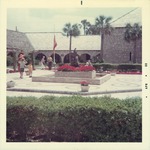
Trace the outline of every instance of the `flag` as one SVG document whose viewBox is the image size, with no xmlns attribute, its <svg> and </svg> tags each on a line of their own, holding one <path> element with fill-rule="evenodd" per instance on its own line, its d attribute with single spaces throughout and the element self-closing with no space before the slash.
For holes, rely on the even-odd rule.
<svg viewBox="0 0 150 150">
<path fill-rule="evenodd" d="M 57 45 L 57 41 L 56 43 L 55 34 L 54 37 L 54 42 L 53 49 L 54 51 Z"/>
</svg>

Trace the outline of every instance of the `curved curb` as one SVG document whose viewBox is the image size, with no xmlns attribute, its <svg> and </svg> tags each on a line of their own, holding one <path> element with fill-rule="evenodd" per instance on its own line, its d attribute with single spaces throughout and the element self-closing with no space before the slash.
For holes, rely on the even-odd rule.
<svg viewBox="0 0 150 150">
<path fill-rule="evenodd" d="M 62 91 L 46 90 L 30 89 L 11 88 L 7 88 L 7 91 L 11 91 L 24 92 L 28 92 L 43 93 L 47 93 L 58 94 L 62 94 L 77 95 L 92 95 L 105 94 L 109 94 L 120 93 L 135 92 L 141 92 L 142 90 L 143 89 L 139 89 L 123 90 L 114 90 L 108 91 L 92 92 L 82 92 L 78 91 L 80 92 L 76 91 L 77 92 L 71 91 Z"/>
</svg>

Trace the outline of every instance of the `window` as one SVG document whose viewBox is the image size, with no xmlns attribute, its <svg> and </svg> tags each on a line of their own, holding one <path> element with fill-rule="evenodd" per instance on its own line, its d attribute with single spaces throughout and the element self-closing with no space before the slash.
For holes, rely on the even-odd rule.
<svg viewBox="0 0 150 150">
<path fill-rule="evenodd" d="M 132 59 L 132 53 L 130 51 L 129 57 L 129 61 L 133 60 Z"/>
</svg>

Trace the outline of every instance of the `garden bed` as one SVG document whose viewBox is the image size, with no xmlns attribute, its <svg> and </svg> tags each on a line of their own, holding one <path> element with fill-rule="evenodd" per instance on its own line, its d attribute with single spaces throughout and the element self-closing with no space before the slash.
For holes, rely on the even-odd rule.
<svg viewBox="0 0 150 150">
<path fill-rule="evenodd" d="M 89 82 L 89 84 L 99 85 L 105 82 L 110 79 L 110 75 L 109 74 L 102 77 L 97 77 L 96 79 L 96 72 L 94 67 L 90 66 L 85 66 L 75 67 L 67 65 L 64 65 L 57 68 L 57 71 L 55 71 L 55 75 L 53 76 L 33 76 L 32 79 L 33 82 L 49 82 L 66 83 L 76 83 L 80 84 L 80 82 L 85 81 Z"/>
</svg>

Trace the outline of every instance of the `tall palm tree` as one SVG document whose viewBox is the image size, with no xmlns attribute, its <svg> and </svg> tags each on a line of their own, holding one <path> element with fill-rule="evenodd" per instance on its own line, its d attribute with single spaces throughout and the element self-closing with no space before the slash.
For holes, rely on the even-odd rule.
<svg viewBox="0 0 150 150">
<path fill-rule="evenodd" d="M 63 32 L 67 34 L 66 35 L 70 37 L 70 41 L 69 48 L 70 54 L 71 52 L 72 38 L 73 35 L 75 37 L 80 35 L 80 31 L 81 25 L 79 24 L 75 24 L 71 25 L 71 23 L 66 23 L 63 29 Z M 71 63 L 71 59 L 69 54 L 69 60 Z"/>
<path fill-rule="evenodd" d="M 137 51 L 136 53 L 137 45 L 137 40 L 141 39 L 142 37 L 142 28 L 138 23 L 134 23 L 133 27 L 129 22 L 126 26 L 126 30 L 124 36 L 125 40 L 128 42 L 133 41 L 134 42 L 134 46 L 133 59 L 133 63 L 136 63 L 137 62 L 136 58 L 137 60 L 137 54 L 136 56 Z"/>
<path fill-rule="evenodd" d="M 86 19 L 82 20 L 81 19 L 82 26 L 83 24 L 84 35 L 86 35 L 89 28 L 91 24 L 90 25 L 90 21 L 89 23 Z"/>
<path fill-rule="evenodd" d="M 103 49 L 104 45 L 104 35 L 106 34 L 110 34 L 113 29 L 113 28 L 110 24 L 111 19 L 112 21 L 112 17 L 99 16 L 99 18 L 98 16 L 95 20 L 95 25 L 97 29 L 97 33 L 101 36 L 101 58 L 103 61 L 103 55 L 104 47 Z"/>
</svg>

